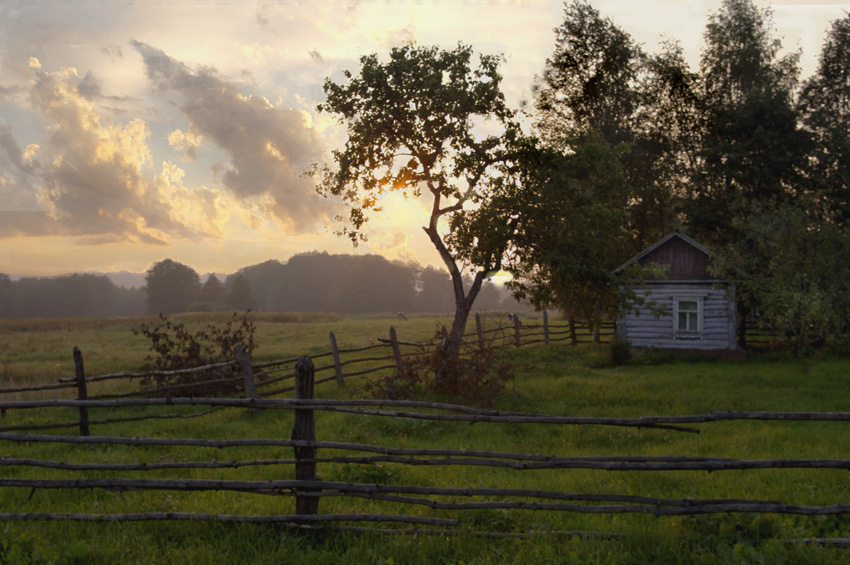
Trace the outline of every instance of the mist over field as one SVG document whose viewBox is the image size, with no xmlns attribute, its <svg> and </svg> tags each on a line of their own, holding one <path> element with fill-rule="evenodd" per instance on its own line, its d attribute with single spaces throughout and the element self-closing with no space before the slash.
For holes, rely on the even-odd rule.
<svg viewBox="0 0 850 565">
<path fill-rule="evenodd" d="M 376 255 L 330 255 L 326 253 L 312 252 L 297 255 L 285 263 L 273 260 L 245 267 L 232 274 L 214 273 L 198 274 L 189 266 L 167 260 L 156 264 L 169 263 L 178 267 L 189 277 L 188 288 L 181 289 L 181 283 L 169 278 L 160 279 L 165 288 L 163 301 L 152 300 L 146 279 L 152 273 L 83 273 L 54 277 L 18 277 L 0 274 L 0 318 L 111 317 L 253 309 L 265 312 L 331 312 L 339 314 L 361 314 L 411 312 L 443 313 L 454 309 L 450 279 L 445 271 L 409 263 L 393 262 Z M 516 302 L 502 285 L 487 282 L 475 307 L 480 310 L 523 310 L 529 308 Z"/>
</svg>

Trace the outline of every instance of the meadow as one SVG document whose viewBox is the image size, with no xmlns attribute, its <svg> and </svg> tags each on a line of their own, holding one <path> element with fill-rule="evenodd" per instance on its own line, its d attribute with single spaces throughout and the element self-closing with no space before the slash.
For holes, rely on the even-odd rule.
<svg viewBox="0 0 850 565">
<path fill-rule="evenodd" d="M 506 509 L 454 512 L 420 507 L 404 512 L 459 518 L 458 534 L 437 535 L 323 531 L 299 532 L 273 525 L 217 522 L 138 522 L 6 521 L 0 524 L 0 563 L 284 563 L 514 563 L 850 563 L 850 549 L 802 542 L 807 538 L 850 538 L 849 515 L 721 514 L 658 517 L 641 514 L 585 514 L 542 510 Z M 627 366 L 610 364 L 605 345 L 573 347 L 561 344 L 505 352 L 516 376 L 494 408 L 507 411 L 576 416 L 627 417 L 698 414 L 721 410 L 785 412 L 848 412 L 847 359 L 814 356 L 795 360 L 781 352 L 732 361 L 652 352 L 636 355 Z M 400 447 L 492 450 L 565 456 L 697 456 L 745 459 L 842 459 L 850 452 L 847 422 L 785 422 L 739 421 L 700 424 L 700 434 L 642 428 L 529 424 L 440 422 L 321 412 L 316 415 L 317 439 Z M 319 464 L 321 480 L 426 486 L 523 488 L 579 493 L 624 494 L 670 498 L 776 500 L 795 505 L 828 505 L 850 502 L 847 470 L 797 469 L 682 471 L 516 470 L 466 466 L 406 466 L 392 463 L 352 464 Z M 88 375 L 138 369 L 149 345 L 131 330 L 145 319 L 108 320 L 0 320 L 0 387 L 51 382 L 73 375 L 72 347 L 83 350 Z M 99 513 L 149 511 L 253 515 L 293 513 L 294 500 L 289 497 L 229 492 L 4 489 L 0 493 L 2 512 L 66 512 Z M 436 316 L 342 318 L 332 315 L 268 315 L 256 315 L 256 362 L 328 351 L 328 333 L 333 330 L 342 348 L 369 345 L 395 325 L 401 340 L 428 340 L 449 318 Z M 144 447 L 3 442 L 2 456 L 60 460 L 77 463 L 251 459 L 291 456 L 291 449 L 244 447 L 221 450 L 198 447 Z M 92 434 L 107 436 L 221 438 L 289 438 L 294 417 L 288 411 L 266 411 L 256 417 L 234 407 L 197 419 L 101 425 Z M 262 480 L 294 478 L 291 465 L 169 472 L 170 477 Z M 322 498 L 319 513 L 401 512 L 395 503 L 344 498 Z M 102 470 L 95 473 L 23 467 L 0 467 L 7 477 L 81 478 L 118 476 Z M 316 392 L 322 398 L 362 398 L 362 383 L 349 382 L 344 389 L 325 385 Z M 552 534 L 512 537 L 529 531 L 592 532 L 623 534 L 614 538 Z M 46 417 L 38 413 L 9 413 L 1 425 Z M 213 315 L 186 315 L 187 324 L 203 324 L 220 319 Z M 165 471 L 147 471 L 135 476 L 166 477 Z M 505 537 L 477 537 L 477 531 L 497 532 Z"/>
</svg>

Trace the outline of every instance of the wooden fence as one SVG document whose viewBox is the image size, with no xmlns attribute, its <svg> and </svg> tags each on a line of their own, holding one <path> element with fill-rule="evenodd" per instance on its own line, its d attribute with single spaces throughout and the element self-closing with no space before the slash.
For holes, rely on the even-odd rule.
<svg viewBox="0 0 850 565">
<path fill-rule="evenodd" d="M 245 350 L 238 348 L 235 360 L 185 369 L 168 371 L 121 372 L 87 377 L 81 350 L 74 348 L 75 377 L 60 379 L 58 384 L 29 386 L 0 389 L 0 398 L 10 394 L 21 395 L 59 391 L 75 392 L 78 400 L 95 400 L 168 396 L 179 390 L 181 396 L 189 396 L 193 387 L 202 392 L 221 385 L 232 385 L 250 399 L 266 398 L 295 393 L 295 367 L 298 357 L 253 364 Z M 374 344 L 353 348 L 339 348 L 333 331 L 329 335 L 329 351 L 313 354 L 310 359 L 323 363 L 315 367 L 315 386 L 333 382 L 342 387 L 352 380 L 386 376 L 403 371 L 406 362 L 433 352 L 437 341 L 431 338 L 417 341 L 399 339 L 395 328 L 390 327 L 388 338 L 378 338 Z M 479 314 L 475 315 L 475 331 L 464 335 L 464 351 L 525 347 L 558 343 L 576 344 L 607 341 L 614 332 L 613 323 L 606 323 L 595 333 L 583 322 L 550 323 L 548 313 L 543 312 L 541 323 L 522 322 L 518 316 L 509 315 L 509 324 L 501 317 L 490 323 Z M 78 421 L 33 423 L 11 426 L 0 426 L 0 431 L 30 431 L 79 427 L 80 435 L 90 435 L 90 426 L 150 419 L 199 417 L 214 412 L 217 408 L 173 415 L 154 414 L 131 417 L 90 420 L 87 405 L 80 405 Z M 200 373 L 209 377 L 191 382 L 158 386 L 140 387 L 138 383 L 146 383 L 155 378 L 184 376 Z M 91 394 L 91 385 L 123 383 L 118 389 Z"/>
<path fill-rule="evenodd" d="M 353 418 L 367 416 L 427 421 L 560 426 L 606 426 L 697 433 L 701 425 L 729 421 L 811 421 L 850 422 L 850 413 L 711 412 L 707 414 L 629 418 L 576 417 L 486 410 L 457 405 L 411 401 L 315 399 L 315 385 L 327 381 L 345 382 L 345 378 L 364 372 L 342 373 L 344 350 L 333 349 L 327 377 L 319 378 L 311 357 L 297 357 L 292 374 L 294 398 L 273 398 L 262 392 L 267 380 L 284 378 L 267 374 L 272 363 L 257 365 L 242 362 L 239 378 L 262 376 L 253 389 L 245 384 L 246 398 L 173 398 L 112 395 L 88 396 L 83 385 L 77 399 L 47 399 L 0 401 L 2 412 L 75 408 L 80 414 L 80 435 L 45 435 L 26 433 L 22 426 L 0 430 L 0 441 L 35 444 L 49 443 L 70 444 L 67 451 L 94 445 L 102 446 L 204 448 L 218 451 L 241 447 L 292 448 L 292 457 L 272 459 L 139 460 L 131 463 L 75 462 L 20 457 L 0 457 L 0 467 L 54 469 L 73 476 L 49 479 L 20 476 L 20 471 L 2 474 L 0 488 L 53 489 L 99 489 L 147 491 L 228 491 L 295 498 L 294 513 L 266 515 L 148 511 L 144 509 L 119 513 L 77 512 L 2 512 L 1 520 L 155 521 L 160 520 L 210 520 L 251 523 L 276 523 L 296 527 L 395 533 L 468 534 L 492 537 L 526 535 L 530 532 L 495 532 L 463 529 L 455 514 L 473 510 L 515 509 L 577 513 L 639 513 L 660 516 L 675 516 L 731 512 L 830 515 L 850 513 L 850 504 L 803 506 L 774 501 L 729 499 L 675 499 L 624 494 L 594 494 L 483 486 L 465 488 L 318 480 L 319 465 L 388 463 L 419 466 L 495 467 L 520 471 L 578 469 L 633 471 L 722 471 L 748 469 L 850 469 L 849 459 L 741 459 L 667 456 L 567 457 L 555 454 L 521 453 L 438 447 L 417 449 L 338 441 L 317 437 L 313 414 L 318 411 L 344 412 Z M 179 417 L 200 417 L 214 410 L 293 410 L 294 424 L 290 438 L 251 438 L 205 439 L 184 437 L 123 437 L 90 435 L 91 427 L 102 423 L 88 419 L 88 410 L 139 407 L 203 407 L 203 411 Z M 277 465 L 283 474 L 294 467 L 294 479 L 269 480 L 184 478 L 179 473 L 194 469 L 253 469 Z M 322 513 L 321 500 L 332 497 L 347 497 L 389 503 L 394 507 L 429 509 L 425 512 Z M 86 378 L 79 352 L 74 352 L 79 361 L 75 382 L 60 384 L 72 386 L 118 378 L 118 374 Z M 384 345 L 393 351 L 386 366 L 393 370 L 403 342 L 391 336 Z M 594 532 L 535 532 L 614 537 L 620 533 Z M 137 475 L 154 471 L 175 473 L 172 478 L 144 478 Z M 830 543 L 847 545 L 847 539 L 832 539 Z M 95 476 L 79 478 L 77 473 L 90 473 Z"/>
</svg>

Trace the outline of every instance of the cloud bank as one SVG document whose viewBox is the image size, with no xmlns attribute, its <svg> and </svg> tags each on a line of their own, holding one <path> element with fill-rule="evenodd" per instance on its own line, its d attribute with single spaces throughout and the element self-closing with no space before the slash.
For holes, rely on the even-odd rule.
<svg viewBox="0 0 850 565">
<path fill-rule="evenodd" d="M 193 70 L 150 45 L 135 40 L 130 43 L 142 56 L 150 82 L 162 93 L 178 94 L 180 111 L 188 123 L 187 132 L 176 131 L 169 137 L 175 147 L 186 152 L 187 158 L 196 159 L 200 144 L 208 139 L 227 154 L 230 160 L 218 170 L 223 186 L 239 199 L 258 206 L 275 217 L 291 231 L 304 231 L 326 222 L 330 211 L 329 203 L 314 192 L 313 184 L 301 176 L 311 163 L 319 159 L 322 149 L 315 131 L 307 125 L 303 114 L 296 110 L 276 107 L 263 97 L 242 94 L 235 83 L 222 79 L 212 68 L 204 67 Z"/>
<path fill-rule="evenodd" d="M 198 238 L 215 235 L 214 224 L 219 212 L 201 204 L 209 202 L 209 195 L 198 192 L 183 193 L 184 206 L 189 202 L 197 212 L 191 219 L 177 214 L 177 205 L 145 170 L 150 168 L 151 155 L 147 142 L 150 131 L 144 120 L 132 119 L 125 123 L 112 122 L 99 114 L 92 99 L 100 97 L 95 77 L 90 73 L 81 79 L 73 68 L 54 73 L 38 72 L 30 84 L 28 93 L 31 106 L 42 114 L 47 123 L 46 136 L 41 143 L 21 151 L 8 126 L 0 127 L 0 146 L 4 151 L 3 157 L 14 165 L 17 174 L 4 176 L 8 203 L 4 208 L 0 225 L 0 237 L 55 235 L 76 237 L 78 243 L 91 244 L 130 242 L 164 245 L 169 237 Z"/>
<path fill-rule="evenodd" d="M 193 69 L 149 45 L 133 40 L 130 45 L 142 56 L 143 70 L 161 99 L 153 113 L 171 123 L 185 120 L 185 126 L 158 137 L 166 138 L 169 146 L 153 143 L 151 129 L 163 127 L 135 116 L 119 122 L 103 104 L 117 101 L 132 108 L 134 98 L 106 95 L 96 74 L 88 70 L 82 77 L 73 67 L 47 73 L 33 56 L 29 84 L 7 92 L 24 97 L 45 122 L 44 138 L 22 149 L 10 125 L 0 121 L 0 237 L 55 236 L 72 237 L 77 244 L 136 243 L 167 246 L 176 239 L 195 240 L 226 237 L 230 218 L 240 219 L 248 225 L 273 225 L 287 233 L 303 233 L 325 228 L 333 205 L 316 194 L 310 181 L 300 175 L 321 155 L 321 142 L 300 111 L 277 107 L 261 96 L 242 95 L 238 87 L 207 66 Z M 218 163 L 206 163 L 212 187 L 186 183 L 186 171 L 172 161 L 175 150 L 188 162 L 197 161 L 204 147 L 226 156 Z M 171 155 L 156 160 L 153 155 L 171 147 Z"/>
</svg>

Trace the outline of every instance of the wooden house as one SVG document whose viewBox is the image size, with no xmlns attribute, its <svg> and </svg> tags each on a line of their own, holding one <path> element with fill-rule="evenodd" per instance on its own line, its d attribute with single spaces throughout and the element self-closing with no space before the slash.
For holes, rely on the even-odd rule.
<svg viewBox="0 0 850 565">
<path fill-rule="evenodd" d="M 693 239 L 679 232 L 673 232 L 637 255 L 618 269 L 621 273 L 635 263 L 642 265 L 656 263 L 667 267 L 665 275 L 658 278 L 649 278 L 644 281 L 645 289 L 641 286 L 628 286 L 637 296 L 646 298 L 646 304 L 635 305 L 617 321 L 617 333 L 636 347 L 654 347 L 662 349 L 730 350 L 736 348 L 736 336 L 737 318 L 733 286 L 712 276 L 711 269 L 712 253 Z"/>
</svg>

